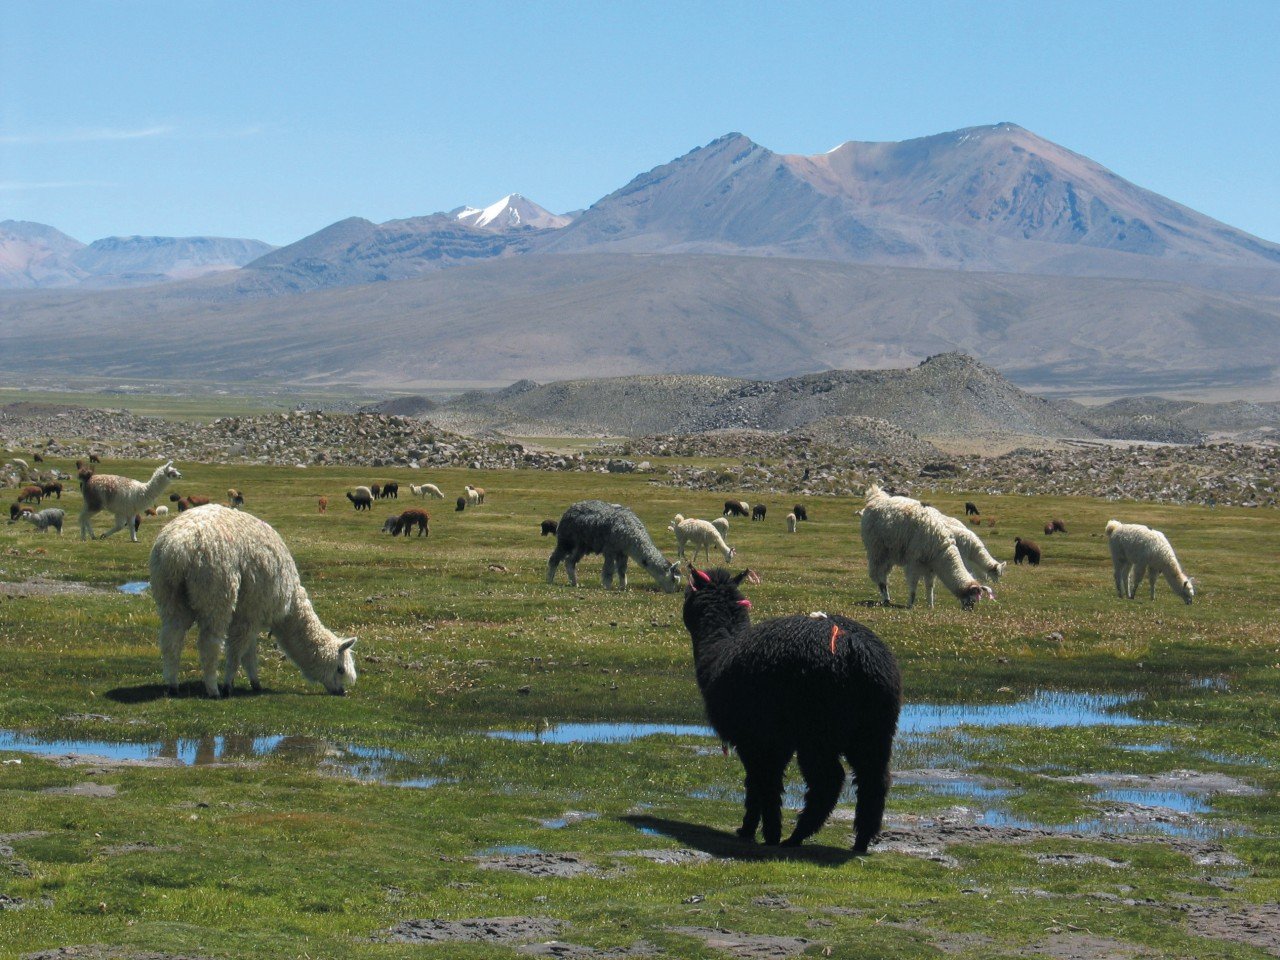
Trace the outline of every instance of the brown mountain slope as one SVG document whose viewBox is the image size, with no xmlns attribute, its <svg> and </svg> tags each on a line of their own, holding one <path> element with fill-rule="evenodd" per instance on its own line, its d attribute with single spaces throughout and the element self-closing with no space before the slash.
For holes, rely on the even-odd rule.
<svg viewBox="0 0 1280 960">
<path fill-rule="evenodd" d="M 1160 283 L 911 270 L 798 260 L 700 256 L 586 255 L 562 257 L 520 257 L 435 273 L 411 280 L 248 300 L 219 298 L 224 278 L 113 292 L 19 292 L 0 296 L 0 356 L 7 372 L 91 369 L 113 375 L 358 383 L 397 386 L 654 373 L 738 374 L 764 380 L 820 369 L 906 366 L 934 353 L 962 349 L 1024 384 L 1122 387 L 1147 391 L 1204 382 L 1274 385 L 1280 349 L 1280 302 Z"/>
<path fill-rule="evenodd" d="M 739 134 L 730 134 L 642 175 L 598 202 L 565 229 L 541 239 L 536 248 L 550 252 L 623 251 L 741 253 L 968 270 L 1166 279 L 1228 289 L 1280 292 L 1280 245 L 1259 239 L 1130 183 L 1097 163 L 1011 124 L 996 124 L 895 143 L 850 142 L 819 156 L 780 155 Z"/>
</svg>

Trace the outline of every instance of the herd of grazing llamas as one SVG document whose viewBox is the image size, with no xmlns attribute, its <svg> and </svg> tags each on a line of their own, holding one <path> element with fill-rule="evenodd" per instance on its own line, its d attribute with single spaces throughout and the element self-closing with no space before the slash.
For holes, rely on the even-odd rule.
<svg viewBox="0 0 1280 960">
<path fill-rule="evenodd" d="M 712 522 L 676 514 L 668 527 L 677 542 L 677 560 L 667 560 L 638 516 L 625 505 L 586 499 L 541 524 L 541 534 L 557 538 L 546 568 L 549 584 L 562 564 L 570 584 L 577 587 L 577 564 L 587 555 L 603 556 L 603 586 L 626 589 L 628 563 L 638 563 L 666 593 L 684 586 L 683 620 L 692 641 L 695 673 L 710 724 L 725 744 L 735 748 L 745 769 L 745 814 L 737 835 L 750 842 L 760 830 L 767 845 L 781 843 L 781 801 L 786 768 L 794 756 L 808 788 L 788 845 L 798 844 L 821 828 L 837 802 L 850 764 L 857 786 L 854 851 L 864 852 L 880 830 L 890 782 L 890 758 L 903 694 L 900 673 L 892 652 L 869 628 L 849 618 L 820 611 L 752 623 L 742 582 L 760 582 L 754 571 L 703 570 L 694 565 L 699 553 L 731 562 L 737 551 L 727 543 L 729 515 L 764 522 L 768 509 L 732 499 Z M 181 652 L 189 629 L 198 626 L 197 646 L 205 691 L 210 698 L 229 696 L 242 665 L 253 690 L 259 690 L 257 644 L 265 630 L 306 678 L 341 696 L 356 683 L 355 637 L 339 638 L 316 615 L 288 547 L 269 524 L 240 510 L 245 496 L 232 488 L 227 506 L 173 494 L 180 511 L 157 535 L 149 559 L 152 594 L 161 620 L 159 635 L 164 685 L 176 696 Z M 870 578 L 889 605 L 888 574 L 902 566 L 912 607 L 922 578 L 932 607 L 936 580 L 968 609 L 993 594 L 992 586 L 1006 570 L 969 526 L 927 504 L 871 486 L 858 513 Z M 1111 521 L 1105 526 L 1118 596 L 1132 600 L 1145 577 L 1153 600 L 1159 575 L 1189 605 L 1195 592 L 1164 535 L 1143 525 Z M 135 543 L 142 514 L 161 515 L 153 504 L 181 474 L 171 461 L 159 466 L 146 483 L 80 466 L 81 538 L 93 538 L 92 516 L 108 511 L 116 520 L 102 538 L 128 528 Z M 63 510 L 24 507 L 42 488 L 28 485 L 11 511 L 10 524 L 24 518 L 39 530 L 62 530 Z M 413 507 L 386 520 L 385 532 L 429 536 L 429 514 Z M 355 510 L 367 510 L 375 499 L 398 499 L 399 484 L 393 481 L 347 492 Z M 1039 564 L 1042 554 L 1035 542 L 1015 539 L 1015 563 Z M 484 489 L 468 485 L 456 504 L 459 511 L 485 503 Z M 799 503 L 785 519 L 788 533 L 809 516 Z M 444 499 L 438 486 L 409 485 L 416 496 Z M 1065 524 L 1055 518 L 1044 525 L 1046 535 L 1067 533 Z M 972 524 L 982 515 L 972 502 L 964 504 Z"/>
</svg>

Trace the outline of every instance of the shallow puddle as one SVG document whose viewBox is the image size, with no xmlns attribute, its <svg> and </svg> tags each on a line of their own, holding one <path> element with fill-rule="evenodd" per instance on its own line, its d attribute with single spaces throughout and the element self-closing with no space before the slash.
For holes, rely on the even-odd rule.
<svg viewBox="0 0 1280 960">
<path fill-rule="evenodd" d="M 1135 807 L 1125 810 L 1108 811 L 1103 815 L 1084 817 L 1062 824 L 1049 824 L 1016 815 L 1001 809 L 987 810 L 977 816 L 976 823 L 983 826 L 1045 831 L 1053 833 L 1095 835 L 1107 834 L 1119 835 L 1159 834 L 1173 837 L 1202 840 L 1242 835 L 1247 832 L 1238 824 L 1228 822 L 1204 821 L 1190 815 L 1163 815 L 1160 811 Z"/>
<path fill-rule="evenodd" d="M 1203 797 L 1182 791 L 1163 790 L 1119 789 L 1107 789 L 1099 792 L 1094 798 L 1099 801 L 1128 804 L 1151 808 L 1155 808 L 1190 814 L 1208 812 L 1212 809 Z"/>
<path fill-rule="evenodd" d="M 150 586 L 149 581 L 133 581 L 122 584 L 116 588 L 118 591 L 126 594 L 139 595 L 149 590 Z"/>
<path fill-rule="evenodd" d="M 908 737 L 961 727 L 1020 726 L 1038 728 L 1147 725 L 1155 722 L 1127 715 L 1120 709 L 1137 697 L 1050 691 L 1036 691 L 1029 699 L 1003 704 L 940 704 L 908 703 L 903 706 L 899 719 L 899 735 Z M 579 743 L 623 743 L 654 735 L 714 737 L 714 732 L 705 725 L 681 724 L 597 722 L 573 722 L 549 725 L 540 730 L 497 730 L 487 732 L 491 738 L 552 744 Z"/>
<path fill-rule="evenodd" d="M 686 724 L 624 723 L 601 722 L 597 723 L 567 723 L 550 726 L 543 730 L 532 731 L 501 730 L 488 732 L 488 736 L 495 739 L 556 744 L 577 743 L 624 743 L 656 735 L 713 737 L 711 729 L 701 725 Z"/>
<path fill-rule="evenodd" d="M 294 763 L 306 764 L 344 774 L 360 780 L 410 788 L 428 788 L 442 782 L 441 778 L 421 775 L 422 766 L 393 751 L 352 745 L 338 746 L 316 738 L 299 736 L 215 736 L 158 741 L 52 740 L 33 737 L 9 730 L 0 730 L 0 751 L 15 751 L 47 757 L 67 757 L 99 758 L 122 765 L 191 766 L 241 763 L 269 758 Z"/>
</svg>

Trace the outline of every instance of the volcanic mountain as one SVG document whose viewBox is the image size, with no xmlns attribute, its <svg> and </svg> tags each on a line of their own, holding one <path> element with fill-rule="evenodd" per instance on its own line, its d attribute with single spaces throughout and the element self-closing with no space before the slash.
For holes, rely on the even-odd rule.
<svg viewBox="0 0 1280 960">
<path fill-rule="evenodd" d="M 820 370 L 901 367 L 941 352 L 963 350 L 1025 386 L 1060 392 L 1248 390 L 1254 398 L 1280 397 L 1280 248 L 1141 188 L 1087 159 L 1012 124 L 997 124 L 896 143 L 849 142 L 817 157 L 775 153 L 739 134 L 729 134 L 639 176 L 567 222 L 514 193 L 492 205 L 381 223 L 351 217 L 235 269 L 189 281 L 123 291 L 14 291 L 0 297 L 0 368 L 7 372 L 92 368 L 122 377 L 176 376 L 374 384 L 391 387 L 636 374 L 711 374 L 771 380 Z M 75 240 L 25 224 L 24 245 L 0 242 L 0 267 L 25 285 L 88 282 Z"/>
<path fill-rule="evenodd" d="M 1003 123 L 894 143 L 849 142 L 818 156 L 780 155 L 734 132 L 640 176 L 598 202 L 538 248 L 544 252 L 602 251 L 727 253 L 987 271 L 1185 280 L 1209 279 L 1212 286 L 1235 286 L 1251 278 L 1280 292 L 1280 245 L 1264 241 L 1132 184 L 1098 164 L 1013 124 Z M 1228 268 L 1236 278 L 1212 278 L 1210 268 Z"/>
<path fill-rule="evenodd" d="M 203 237 L 111 237 L 84 244 L 47 225 L 13 220 L 0 222 L 0 289 L 137 286 L 193 278 L 240 267 L 274 249 L 261 241 L 235 238 Z"/>
</svg>

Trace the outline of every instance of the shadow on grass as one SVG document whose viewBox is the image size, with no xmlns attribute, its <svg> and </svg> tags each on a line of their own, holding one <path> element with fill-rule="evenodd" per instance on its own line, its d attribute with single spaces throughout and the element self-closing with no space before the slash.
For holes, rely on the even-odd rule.
<svg viewBox="0 0 1280 960">
<path fill-rule="evenodd" d="M 639 830 L 646 830 L 669 837 L 683 845 L 720 858 L 743 860 L 798 860 L 831 866 L 839 866 L 859 856 L 850 849 L 810 843 L 799 847 L 768 846 L 744 841 L 731 832 L 715 829 L 707 826 L 646 815 L 626 815 L 619 818 Z"/>
<path fill-rule="evenodd" d="M 892 602 L 885 603 L 878 599 L 869 599 L 851 602 L 851 606 L 866 608 L 908 609 L 905 604 Z"/>
<path fill-rule="evenodd" d="M 104 696 L 111 701 L 124 704 L 135 704 L 146 703 L 164 699 L 168 696 L 167 689 L 163 684 L 146 684 L 136 686 L 115 688 L 106 692 Z M 203 682 L 197 679 L 179 684 L 178 698 L 207 698 Z M 256 692 L 244 687 L 237 687 L 233 695 L 237 697 L 257 696 L 280 696 L 280 692 L 264 688 Z"/>
</svg>

